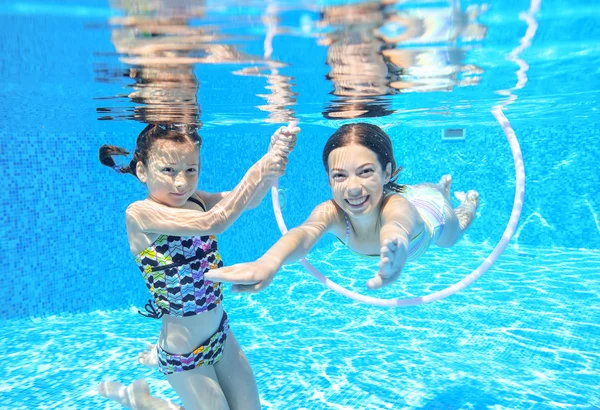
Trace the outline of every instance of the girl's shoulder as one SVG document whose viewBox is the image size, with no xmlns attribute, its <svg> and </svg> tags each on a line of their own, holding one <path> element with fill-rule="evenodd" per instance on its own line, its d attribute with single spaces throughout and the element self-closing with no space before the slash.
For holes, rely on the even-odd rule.
<svg viewBox="0 0 600 410">
<path fill-rule="evenodd" d="M 333 199 L 331 199 L 317 205 L 314 209 L 312 215 L 314 215 L 323 221 L 327 227 L 328 231 L 338 236 L 345 231 L 345 222 L 344 211 L 337 205 Z"/>
<path fill-rule="evenodd" d="M 143 213 L 148 210 L 152 208 L 154 202 L 147 198 L 145 199 L 136 201 L 130 204 L 126 209 L 126 215 L 129 216 L 134 212 L 135 212 L 135 214 Z"/>
<path fill-rule="evenodd" d="M 151 201 L 147 199 L 136 201 L 128 206 L 125 213 L 125 219 L 128 230 L 131 230 L 139 225 L 139 221 L 146 215 L 147 215 L 152 207 Z"/>
<path fill-rule="evenodd" d="M 409 200 L 404 197 L 401 193 L 394 192 L 387 195 L 382 204 L 380 212 L 380 216 L 384 222 L 387 218 L 395 219 L 400 216 L 404 217 L 414 218 L 417 213 L 417 211 Z"/>
<path fill-rule="evenodd" d="M 402 195 L 402 193 L 395 192 L 391 192 L 387 194 L 386 195 L 383 200 L 383 206 L 390 204 L 404 203 L 408 203 L 407 199 Z"/>
<path fill-rule="evenodd" d="M 382 215 L 391 211 L 397 211 L 412 212 L 413 205 L 400 193 L 394 192 L 388 194 L 384 199 L 380 211 Z"/>
</svg>

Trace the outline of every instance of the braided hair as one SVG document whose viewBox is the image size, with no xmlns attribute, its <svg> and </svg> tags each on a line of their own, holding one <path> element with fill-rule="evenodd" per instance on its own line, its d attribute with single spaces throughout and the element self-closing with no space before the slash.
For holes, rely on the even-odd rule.
<svg viewBox="0 0 600 410">
<path fill-rule="evenodd" d="M 146 166 L 152 148 L 157 141 L 162 140 L 167 140 L 177 142 L 190 142 L 197 145 L 200 148 L 202 141 L 195 126 L 175 124 L 148 124 L 138 136 L 133 157 L 128 165 L 123 167 L 116 164 L 113 158 L 115 156 L 126 156 L 130 154 L 127 150 L 111 145 L 103 145 L 99 150 L 99 159 L 102 164 L 109 167 L 122 174 L 131 174 L 137 177 L 136 171 L 137 163 L 141 161 Z"/>
</svg>

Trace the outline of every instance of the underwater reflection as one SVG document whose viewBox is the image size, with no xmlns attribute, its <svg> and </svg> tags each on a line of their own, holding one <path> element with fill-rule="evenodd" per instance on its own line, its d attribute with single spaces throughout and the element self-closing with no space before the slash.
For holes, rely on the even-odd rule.
<svg viewBox="0 0 600 410">
<path fill-rule="evenodd" d="M 248 40 L 247 36 L 237 35 L 225 35 L 221 30 L 237 26 L 240 20 L 232 15 L 213 25 L 207 24 L 209 10 L 203 1 L 114 1 L 110 2 L 113 9 L 122 11 L 124 16 L 110 18 L 111 39 L 120 61 L 128 66 L 125 70 L 96 65 L 97 81 L 122 81 L 124 77 L 133 81 L 125 85 L 132 90 L 125 95 L 113 96 L 105 99 L 133 102 L 135 106 L 106 106 L 97 108 L 101 120 L 136 120 L 144 123 L 165 124 L 191 124 L 201 126 L 201 110 L 198 98 L 200 83 L 194 71 L 196 64 L 233 64 L 246 66 L 231 72 L 238 75 L 266 77 L 268 93 L 256 94 L 266 100 L 266 104 L 256 108 L 270 113 L 267 122 L 287 122 L 293 119 L 293 111 L 288 107 L 295 104 L 295 94 L 290 90 L 293 78 L 279 74 L 279 69 L 285 65 L 272 59 L 269 52 L 262 56 L 252 55 L 240 51 L 238 43 Z M 243 24 L 264 24 L 267 35 L 273 37 L 276 32 L 278 19 L 276 9 L 268 9 L 261 20 L 251 19 Z"/>
<path fill-rule="evenodd" d="M 287 29 L 280 26 L 279 8 L 273 3 L 269 3 L 261 17 L 265 32 L 263 44 L 263 51 L 264 65 L 256 65 L 243 68 L 233 73 L 244 76 L 262 77 L 266 78 L 267 84 L 264 88 L 270 92 L 268 93 L 255 94 L 259 97 L 265 100 L 267 103 L 256 107 L 259 109 L 269 113 L 266 122 L 278 123 L 296 121 L 292 107 L 296 104 L 296 98 L 297 94 L 292 89 L 294 78 L 290 76 L 284 75 L 279 71 L 287 65 L 272 58 L 273 48 L 273 40 L 278 34 L 287 33 Z"/>
<path fill-rule="evenodd" d="M 323 8 L 318 26 L 326 33 L 319 38 L 319 43 L 328 47 L 326 63 L 331 67 L 327 77 L 332 83 L 334 98 L 322 114 L 328 118 L 355 118 L 384 116 L 392 113 L 390 96 L 402 92 L 417 92 L 450 91 L 455 87 L 479 84 L 483 70 L 475 65 L 465 63 L 468 51 L 485 38 L 486 27 L 476 22 L 477 17 L 488 8 L 483 5 L 471 5 L 463 12 L 458 2 L 435 4 L 428 2 L 385 1 L 376 3 L 368 2 Z"/>
</svg>

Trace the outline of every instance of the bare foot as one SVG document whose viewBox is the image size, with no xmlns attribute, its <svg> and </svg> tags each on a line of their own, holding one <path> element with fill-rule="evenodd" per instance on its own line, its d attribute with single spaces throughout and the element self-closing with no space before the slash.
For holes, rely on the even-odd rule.
<svg viewBox="0 0 600 410">
<path fill-rule="evenodd" d="M 452 182 L 452 178 L 451 175 L 447 174 L 442 176 L 439 182 L 439 183 L 443 188 L 443 194 L 445 198 L 449 203 L 450 201 L 450 190 Z"/>
<path fill-rule="evenodd" d="M 133 381 L 130 385 L 126 387 L 122 384 L 118 382 L 101 382 L 98 387 L 99 394 L 120 404 L 129 409 L 136 410 L 145 410 L 172 409 L 183 410 L 183 408 L 166 400 L 154 397 L 150 393 L 147 382 L 142 379 Z"/>
<path fill-rule="evenodd" d="M 461 203 L 458 207 L 454 209 L 455 213 L 457 216 L 461 230 L 463 232 L 469 227 L 473 220 L 474 220 L 479 203 L 479 196 L 477 191 L 471 190 L 466 193 L 462 192 L 455 192 L 455 196 Z"/>
<path fill-rule="evenodd" d="M 129 409 L 133 409 L 131 401 L 129 396 L 127 387 L 122 384 L 118 382 L 105 381 L 98 384 L 98 391 L 101 396 L 105 397 L 114 401 L 120 404 Z M 147 389 L 147 383 L 146 386 Z"/>
<path fill-rule="evenodd" d="M 158 357 L 156 345 L 148 344 L 146 350 L 139 353 L 138 359 L 140 363 L 149 367 L 158 367 Z"/>
</svg>

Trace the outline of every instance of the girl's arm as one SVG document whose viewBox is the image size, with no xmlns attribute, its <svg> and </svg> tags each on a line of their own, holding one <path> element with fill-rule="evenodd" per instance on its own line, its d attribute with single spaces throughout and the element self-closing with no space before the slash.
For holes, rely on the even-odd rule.
<svg viewBox="0 0 600 410">
<path fill-rule="evenodd" d="M 334 225 L 340 221 L 338 210 L 331 199 L 317 206 L 305 222 L 301 225 L 290 230 L 271 247 L 257 262 L 268 265 L 277 270 L 283 265 L 295 262 L 307 255 L 325 233 L 329 232 Z"/>
<path fill-rule="evenodd" d="M 391 195 L 386 200 L 382 206 L 381 216 L 382 222 L 382 226 L 380 233 L 381 255 L 378 274 L 367 282 L 367 287 L 371 289 L 377 289 L 390 284 L 397 280 L 400 275 L 408 257 L 409 239 L 412 233 L 417 220 L 414 213 L 416 212 L 406 199 L 398 195 Z"/>
<path fill-rule="evenodd" d="M 341 224 L 338 209 L 331 200 L 317 206 L 306 221 L 301 225 L 290 230 L 275 243 L 264 255 L 254 262 L 239 264 L 209 271 L 204 274 L 205 278 L 212 281 L 227 282 L 237 284 L 232 290 L 242 292 L 256 292 L 261 290 L 269 284 L 282 265 L 294 262 L 306 256 L 324 234 L 332 230 L 337 224 Z"/>
<path fill-rule="evenodd" d="M 249 210 L 258 207 L 266 195 L 269 191 L 272 185 L 272 181 L 262 180 L 256 189 L 254 194 L 247 204 L 244 210 Z M 201 198 L 207 207 L 207 211 L 211 209 L 219 202 L 227 196 L 231 191 L 228 191 L 212 193 L 197 190 L 196 192 Z"/>
<path fill-rule="evenodd" d="M 128 232 L 157 233 L 178 236 L 205 235 L 219 234 L 226 230 L 240 215 L 254 194 L 261 181 L 272 181 L 283 174 L 287 160 L 287 155 L 282 155 L 280 151 L 274 151 L 267 154 L 251 167 L 237 186 L 209 209 L 207 212 L 203 213 L 193 210 L 169 207 L 150 200 L 139 201 L 129 206 L 126 212 L 126 221 Z"/>
<path fill-rule="evenodd" d="M 268 153 L 276 147 L 285 147 L 285 152 L 288 153 L 294 148 L 296 141 L 296 137 L 300 130 L 295 121 L 286 126 L 280 127 L 271 137 Z M 272 186 L 272 180 L 262 180 L 259 184 L 250 200 L 246 205 L 245 210 L 253 209 L 258 207 Z M 201 191 L 197 191 L 197 193 L 203 200 L 209 210 L 215 205 L 228 195 L 230 191 L 223 192 L 211 193 Z"/>
</svg>

